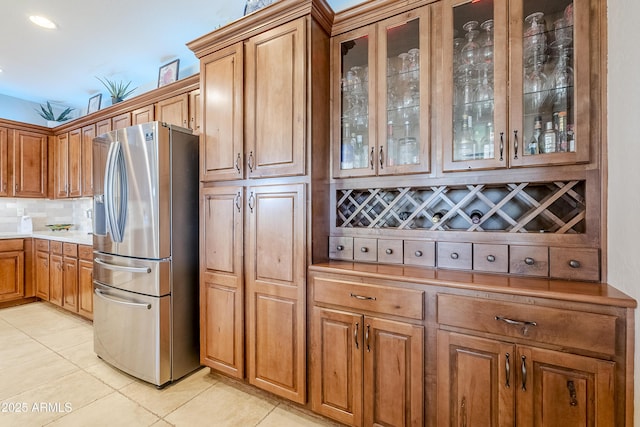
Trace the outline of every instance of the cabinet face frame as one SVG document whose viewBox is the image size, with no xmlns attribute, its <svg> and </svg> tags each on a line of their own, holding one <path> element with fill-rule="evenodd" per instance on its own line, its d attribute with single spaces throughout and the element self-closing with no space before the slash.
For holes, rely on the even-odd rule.
<svg viewBox="0 0 640 427">
<path fill-rule="evenodd" d="M 10 196 L 10 189 L 8 181 L 9 177 L 8 167 L 9 163 L 9 137 L 8 139 L 9 130 L 4 127 L 0 127 L 0 196 Z"/>
<path fill-rule="evenodd" d="M 93 190 L 94 186 L 93 179 L 93 139 L 96 135 L 96 128 L 94 124 L 82 128 L 82 196 L 87 197 L 93 195 Z"/>
<path fill-rule="evenodd" d="M 82 129 L 78 128 L 69 132 L 68 143 L 68 182 L 67 197 L 80 197 L 82 194 L 82 133 Z"/>
</svg>

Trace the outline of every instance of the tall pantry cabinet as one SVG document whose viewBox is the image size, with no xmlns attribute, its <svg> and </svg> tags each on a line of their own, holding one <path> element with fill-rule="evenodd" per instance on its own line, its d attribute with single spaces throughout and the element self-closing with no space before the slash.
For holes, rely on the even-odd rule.
<svg viewBox="0 0 640 427">
<path fill-rule="evenodd" d="M 332 18 L 329 6 L 323 0 L 282 0 L 187 44 L 201 60 L 201 199 L 200 204 L 201 252 L 200 270 L 201 363 L 228 375 L 247 379 L 249 383 L 296 402 L 306 402 L 306 319 L 307 265 L 327 258 L 329 142 L 329 35 Z"/>
</svg>

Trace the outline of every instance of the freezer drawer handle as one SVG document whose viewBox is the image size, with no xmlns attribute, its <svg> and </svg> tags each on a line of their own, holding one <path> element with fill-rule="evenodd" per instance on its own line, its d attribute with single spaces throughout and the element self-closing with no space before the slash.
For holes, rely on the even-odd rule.
<svg viewBox="0 0 640 427">
<path fill-rule="evenodd" d="M 133 267 L 121 266 L 107 263 L 103 261 L 98 258 L 94 258 L 94 262 L 108 269 L 127 272 L 136 273 L 147 273 L 147 274 L 151 273 L 151 268 L 147 267 Z"/>
<path fill-rule="evenodd" d="M 108 301 L 130 306 L 145 308 L 149 310 L 150 308 L 151 310 L 151 304 L 145 303 L 138 303 L 118 300 L 116 299 L 108 298 L 103 292 L 98 289 L 93 290 L 97 296 Z"/>
</svg>

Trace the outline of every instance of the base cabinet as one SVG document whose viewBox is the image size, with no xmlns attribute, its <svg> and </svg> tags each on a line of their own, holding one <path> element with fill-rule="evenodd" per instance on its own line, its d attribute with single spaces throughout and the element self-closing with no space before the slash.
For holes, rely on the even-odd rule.
<svg viewBox="0 0 640 427">
<path fill-rule="evenodd" d="M 424 327 L 416 325 L 314 306 L 312 316 L 311 356 L 312 360 L 311 381 L 311 404 L 314 411 L 348 425 L 360 426 L 364 425 L 415 426 L 423 425 L 424 398 L 423 393 L 424 352 L 423 347 Z"/>
<path fill-rule="evenodd" d="M 614 410 L 614 362 L 588 357 L 450 332 L 438 331 L 438 425 L 493 426 L 612 426 L 616 425 Z"/>
<path fill-rule="evenodd" d="M 25 275 L 24 262 L 25 256 L 23 239 L 12 239 L 8 240 L 0 241 L 0 302 L 19 299 L 25 296 Z"/>
</svg>

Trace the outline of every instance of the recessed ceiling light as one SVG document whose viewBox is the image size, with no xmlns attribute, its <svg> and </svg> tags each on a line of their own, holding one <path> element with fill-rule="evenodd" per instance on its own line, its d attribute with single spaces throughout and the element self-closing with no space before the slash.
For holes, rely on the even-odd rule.
<svg viewBox="0 0 640 427">
<path fill-rule="evenodd" d="M 31 15 L 33 16 L 29 16 L 30 21 L 34 24 L 47 29 L 55 29 L 58 27 L 57 26 L 54 22 L 47 18 L 43 16 L 35 15 Z"/>
</svg>

